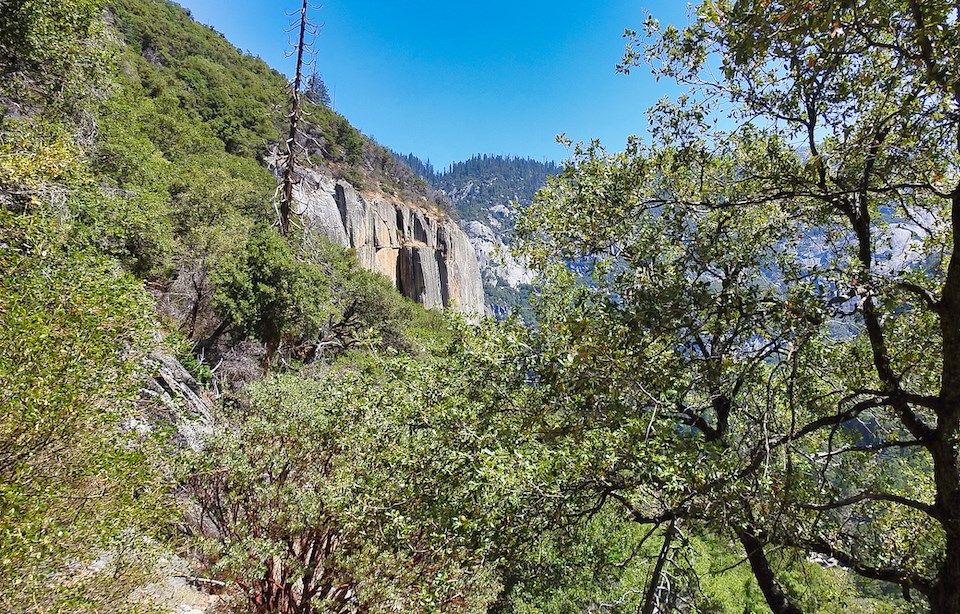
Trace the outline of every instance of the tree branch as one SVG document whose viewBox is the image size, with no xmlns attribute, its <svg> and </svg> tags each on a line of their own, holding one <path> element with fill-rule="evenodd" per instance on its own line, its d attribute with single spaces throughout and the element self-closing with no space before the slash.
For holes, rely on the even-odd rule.
<svg viewBox="0 0 960 614">
<path fill-rule="evenodd" d="M 796 541 L 790 545 L 833 558 L 845 567 L 864 577 L 896 584 L 905 588 L 915 588 L 926 596 L 932 591 L 933 583 L 928 579 L 900 568 L 886 567 L 876 567 L 865 564 L 853 555 L 831 545 L 823 537 L 814 539 Z"/>
<path fill-rule="evenodd" d="M 798 503 L 797 506 L 803 509 L 814 511 L 828 511 L 850 506 L 866 501 L 884 501 L 894 503 L 915 509 L 924 513 L 935 519 L 940 520 L 941 516 L 935 506 L 917 501 L 898 495 L 890 493 L 872 492 L 868 491 L 829 503 L 817 504 Z"/>
</svg>

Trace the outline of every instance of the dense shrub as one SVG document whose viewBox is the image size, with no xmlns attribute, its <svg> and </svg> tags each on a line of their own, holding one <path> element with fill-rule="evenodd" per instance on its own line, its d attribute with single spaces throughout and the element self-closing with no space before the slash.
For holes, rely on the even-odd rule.
<svg viewBox="0 0 960 614">
<path fill-rule="evenodd" d="M 0 609 L 7 611 L 106 611 L 124 606 L 133 565 L 122 553 L 136 547 L 140 537 L 152 533 L 166 494 L 148 459 L 151 443 L 129 427 L 137 415 L 132 403 L 136 391 L 134 370 L 150 344 L 148 335 L 151 307 L 140 285 L 104 257 L 74 250 L 52 220 L 44 215 L 0 213 L 0 313 L 0 582 Z M 112 552 L 100 574 L 81 571 L 107 551 Z"/>
<path fill-rule="evenodd" d="M 445 612 L 485 612 L 498 587 L 489 565 L 458 536 L 459 511 L 475 488 L 466 486 L 449 500 L 437 497 L 455 467 L 464 461 L 457 447 L 447 445 L 439 430 L 463 418 L 456 394 L 429 391 L 433 369 L 395 357 L 386 367 L 388 372 L 350 371 L 319 382 L 284 375 L 251 387 L 248 404 L 232 414 L 232 424 L 215 435 L 191 472 L 188 483 L 216 534 L 206 544 L 217 571 L 243 589 L 254 612 Z"/>
<path fill-rule="evenodd" d="M 297 342 L 318 337 L 324 325 L 333 314 L 329 299 L 328 279 L 315 267 L 297 261 L 286 240 L 269 227 L 256 226 L 251 231 L 245 244 L 237 246 L 222 257 L 213 271 L 213 282 L 216 289 L 214 297 L 216 309 L 240 332 L 253 336 L 274 350 L 284 341 Z"/>
</svg>

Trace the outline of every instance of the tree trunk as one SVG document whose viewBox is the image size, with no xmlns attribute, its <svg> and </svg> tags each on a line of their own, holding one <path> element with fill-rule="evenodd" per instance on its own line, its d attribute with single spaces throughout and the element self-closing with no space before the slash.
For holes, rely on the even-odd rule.
<svg viewBox="0 0 960 614">
<path fill-rule="evenodd" d="M 945 534 L 944 559 L 939 570 L 933 589 L 929 595 L 930 609 L 934 614 L 960 614 L 960 472 L 958 468 L 957 442 L 960 429 L 960 185 L 951 196 L 952 211 L 953 249 L 939 306 L 943 351 L 941 386 L 934 440 L 928 447 L 934 464 L 934 478 L 936 486 L 936 506 Z"/>
<path fill-rule="evenodd" d="M 671 545 L 676 532 L 676 521 L 672 521 L 664 535 L 664 539 L 660 554 L 651 577 L 643 605 L 641 614 L 654 614 L 657 605 L 656 601 L 657 591 L 659 590 L 664 568 L 668 558 Z"/>
<path fill-rule="evenodd" d="M 774 614 L 802 614 L 802 610 L 789 599 L 780 586 L 766 556 L 763 544 L 757 536 L 750 529 L 737 527 L 736 532 L 743 547 L 752 570 L 768 605 Z"/>
<path fill-rule="evenodd" d="M 286 152 L 287 157 L 283 175 L 280 209 L 280 233 L 286 235 L 289 231 L 290 220 L 293 198 L 293 188 L 296 178 L 296 152 L 299 124 L 301 117 L 301 106 L 300 93 L 302 81 L 303 60 L 308 23 L 307 18 L 308 0 L 303 0 L 300 16 L 296 67 L 292 89 L 290 121 Z"/>
</svg>

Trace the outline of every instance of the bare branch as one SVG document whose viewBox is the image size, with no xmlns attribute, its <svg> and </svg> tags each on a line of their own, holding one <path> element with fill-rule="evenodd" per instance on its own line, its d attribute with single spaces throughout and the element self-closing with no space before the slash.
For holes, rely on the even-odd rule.
<svg viewBox="0 0 960 614">
<path fill-rule="evenodd" d="M 900 568 L 872 566 L 862 561 L 857 557 L 830 544 L 823 537 L 813 539 L 796 541 L 791 545 L 833 558 L 843 566 L 864 577 L 893 583 L 908 588 L 915 588 L 927 596 L 932 591 L 933 583 L 927 578 L 906 571 Z"/>
<path fill-rule="evenodd" d="M 938 312 L 940 308 L 940 302 L 927 290 L 913 283 L 905 282 L 900 282 L 898 285 L 900 288 L 910 292 L 921 298 L 926 305 L 933 311 Z"/>
</svg>

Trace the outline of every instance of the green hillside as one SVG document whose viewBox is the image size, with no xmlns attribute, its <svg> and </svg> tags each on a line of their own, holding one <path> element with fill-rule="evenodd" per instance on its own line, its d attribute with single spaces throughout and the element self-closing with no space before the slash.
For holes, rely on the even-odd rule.
<svg viewBox="0 0 960 614">
<path fill-rule="evenodd" d="M 457 181 L 469 216 L 496 199 L 526 199 L 545 179 L 546 185 L 516 219 L 517 246 L 537 276 L 536 327 L 423 310 L 359 264 L 356 255 L 300 228 L 277 232 L 276 178 L 268 167 L 288 116 L 287 79 L 166 0 L 15 0 L 0 4 L 0 611 L 4 612 L 471 613 L 667 612 L 754 613 L 960 611 L 960 267 L 953 265 L 960 220 L 955 8 L 945 2 L 852 4 L 704 1 L 684 31 L 646 21 L 648 40 L 629 30 L 624 73 L 645 62 L 692 93 L 652 109 L 649 142 L 633 139 L 618 153 L 593 143 L 573 145 L 564 167 L 497 157 L 467 161 L 429 179 Z M 400 161 L 317 100 L 307 103 L 303 162 L 368 194 L 388 195 L 441 215 L 448 201 L 423 178 L 430 164 Z"/>
<path fill-rule="evenodd" d="M 443 349 L 449 335 L 437 316 L 405 300 L 383 279 L 362 269 L 349 252 L 316 238 L 282 237 L 273 229 L 275 180 L 262 163 L 279 137 L 288 96 L 286 79 L 258 59 L 246 56 L 211 29 L 193 22 L 185 10 L 166 1 L 123 0 L 107 3 L 81 0 L 55 5 L 28 2 L 0 7 L 0 60 L 4 73 L 0 135 L 0 258 L 5 272 L 0 293 L 2 444 L 2 518 L 0 610 L 15 611 L 28 602 L 30 611 L 128 611 L 131 585 L 150 575 L 151 547 L 185 544 L 172 496 L 181 489 L 169 474 L 181 471 L 158 406 L 138 392 L 156 365 L 148 356 L 158 352 L 177 355 L 199 381 L 221 392 L 221 403 L 249 403 L 230 391 L 262 378 L 265 372 L 325 372 L 330 362 L 343 361 L 337 371 L 378 362 L 370 357 L 349 358 L 347 352 L 399 352 L 415 361 L 430 348 Z M 363 188 L 401 195 L 422 206 L 436 206 L 426 185 L 337 114 L 321 105 L 308 105 L 309 160 Z M 81 571 L 101 555 L 109 558 L 101 574 Z M 120 548 L 133 558 L 112 557 Z"/>
<path fill-rule="evenodd" d="M 518 157 L 478 155 L 467 160 L 455 163 L 436 176 L 433 182 L 434 186 L 448 194 L 460 214 L 467 219 L 482 219 L 485 212 L 496 205 L 509 205 L 513 202 L 525 207 L 531 203 L 536 192 L 546 185 L 547 178 L 560 170 L 554 162 L 544 162 Z"/>
</svg>

